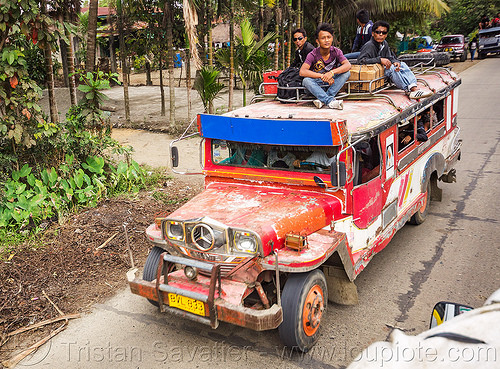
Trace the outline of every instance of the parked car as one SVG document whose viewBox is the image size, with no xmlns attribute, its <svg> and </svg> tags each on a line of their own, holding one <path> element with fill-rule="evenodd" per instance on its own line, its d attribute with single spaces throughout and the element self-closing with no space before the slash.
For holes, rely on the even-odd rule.
<svg viewBox="0 0 500 369">
<path fill-rule="evenodd" d="M 439 43 L 436 48 L 436 51 L 441 52 L 448 52 L 451 58 L 459 58 L 463 63 L 467 58 L 467 46 L 464 35 L 447 35 L 442 37 Z"/>
<path fill-rule="evenodd" d="M 479 31 L 479 41 L 478 58 L 480 59 L 485 58 L 488 53 L 500 53 L 500 27 L 493 27 L 495 28 L 490 28 Z"/>
</svg>

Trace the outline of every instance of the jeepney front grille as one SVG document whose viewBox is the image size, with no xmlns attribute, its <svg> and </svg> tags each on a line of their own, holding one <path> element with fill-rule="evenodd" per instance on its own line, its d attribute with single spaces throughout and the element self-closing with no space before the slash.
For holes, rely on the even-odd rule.
<svg viewBox="0 0 500 369">
<path fill-rule="evenodd" d="M 238 265 L 236 264 L 220 264 L 220 271 L 221 277 L 225 277 Z M 199 269 L 199 273 L 206 276 L 210 276 L 210 274 L 211 273 L 200 270 Z"/>
</svg>

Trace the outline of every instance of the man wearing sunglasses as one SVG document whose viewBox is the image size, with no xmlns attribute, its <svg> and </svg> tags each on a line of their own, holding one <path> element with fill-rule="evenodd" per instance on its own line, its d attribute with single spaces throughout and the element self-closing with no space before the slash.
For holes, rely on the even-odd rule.
<svg viewBox="0 0 500 369">
<path fill-rule="evenodd" d="M 372 39 L 364 45 L 361 50 L 358 59 L 358 64 L 373 64 L 380 63 L 385 69 L 385 76 L 391 80 L 395 84 L 397 88 L 402 89 L 408 94 L 411 99 L 419 99 L 431 96 L 433 93 L 430 91 L 421 90 L 417 88 L 417 80 L 413 73 L 405 63 L 398 60 L 392 53 L 386 40 L 388 32 L 390 28 L 388 23 L 384 21 L 378 21 L 374 23 L 372 30 Z"/>
<path fill-rule="evenodd" d="M 306 32 L 303 28 L 299 28 L 292 32 L 292 38 L 294 43 L 296 47 L 295 58 L 293 62 L 291 63 L 290 67 L 300 68 L 304 62 L 307 56 L 314 48 L 312 44 L 307 41 L 307 37 Z"/>
</svg>

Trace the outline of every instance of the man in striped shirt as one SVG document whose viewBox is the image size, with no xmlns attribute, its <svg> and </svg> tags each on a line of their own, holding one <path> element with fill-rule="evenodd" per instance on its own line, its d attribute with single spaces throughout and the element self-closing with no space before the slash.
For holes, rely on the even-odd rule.
<svg viewBox="0 0 500 369">
<path fill-rule="evenodd" d="M 369 12 L 364 9 L 360 9 L 356 14 L 356 20 L 358 25 L 355 39 L 353 43 L 351 53 L 345 54 L 343 55 L 348 59 L 356 59 L 359 57 L 360 51 L 363 45 L 371 39 L 373 22 L 369 18 Z"/>
</svg>

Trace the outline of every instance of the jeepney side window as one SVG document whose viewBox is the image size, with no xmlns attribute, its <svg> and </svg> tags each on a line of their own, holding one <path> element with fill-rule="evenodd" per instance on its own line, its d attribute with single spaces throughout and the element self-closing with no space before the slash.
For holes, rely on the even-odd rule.
<svg viewBox="0 0 500 369">
<path fill-rule="evenodd" d="M 363 141 L 355 145 L 354 149 L 356 152 L 356 173 L 354 179 L 354 186 L 368 182 L 380 175 L 380 162 L 381 158 L 379 146 L 379 136 L 371 138 L 369 141 Z"/>
<path fill-rule="evenodd" d="M 414 117 L 408 121 L 400 123 L 398 125 L 398 152 L 401 152 L 411 145 L 414 141 L 415 136 L 414 127 Z"/>
<path fill-rule="evenodd" d="M 230 149 L 229 148 L 225 140 L 218 140 L 214 139 L 213 141 L 212 139 L 212 161 L 216 164 L 223 162 L 223 161 L 228 159 L 231 155 Z"/>
<path fill-rule="evenodd" d="M 431 123 L 431 128 L 433 128 L 438 125 L 444 121 L 444 99 L 442 99 L 435 103 L 431 108 L 431 112 L 434 115 L 435 119 L 431 120 L 432 124 Z"/>
</svg>

